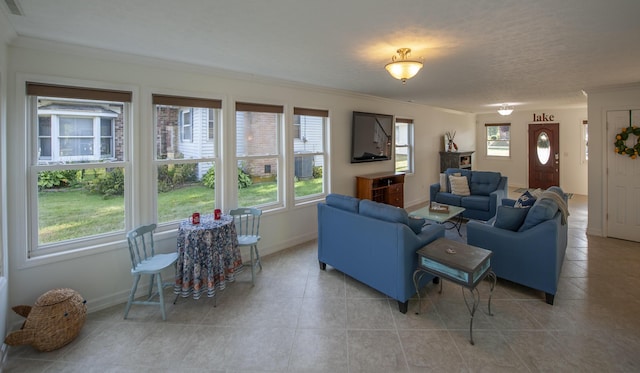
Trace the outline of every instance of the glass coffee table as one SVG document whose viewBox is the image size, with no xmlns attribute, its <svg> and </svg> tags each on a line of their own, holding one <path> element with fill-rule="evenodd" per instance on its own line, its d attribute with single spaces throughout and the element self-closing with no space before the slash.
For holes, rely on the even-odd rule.
<svg viewBox="0 0 640 373">
<path fill-rule="evenodd" d="M 461 237 L 460 229 L 463 221 L 462 213 L 466 209 L 461 207 L 443 204 L 429 203 L 429 205 L 409 213 L 409 217 L 414 216 L 437 222 L 441 224 L 450 223 L 453 225 L 449 227 L 445 226 L 446 229 L 451 229 L 455 228 Z M 434 207 L 442 207 L 446 209 L 434 211 Z"/>
</svg>

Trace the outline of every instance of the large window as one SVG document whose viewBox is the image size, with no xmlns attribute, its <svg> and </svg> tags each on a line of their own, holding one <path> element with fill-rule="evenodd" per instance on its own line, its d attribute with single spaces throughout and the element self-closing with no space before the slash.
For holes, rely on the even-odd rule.
<svg viewBox="0 0 640 373">
<path fill-rule="evenodd" d="M 413 158 L 414 160 L 413 152 L 414 154 L 413 137 L 414 125 L 412 119 L 404 119 L 396 118 L 395 129 L 395 168 L 397 172 L 413 173 L 414 171 Z"/>
<path fill-rule="evenodd" d="M 27 82 L 26 87 L 31 144 L 29 164 L 30 200 L 30 234 L 29 257 L 71 250 L 89 246 L 87 240 L 99 241 L 122 237 L 126 226 L 125 202 L 129 197 L 127 174 L 129 163 L 125 146 L 132 92 L 52 85 Z"/>
<path fill-rule="evenodd" d="M 505 157 L 510 157 L 510 123 L 499 123 L 497 124 L 485 124 L 486 134 L 486 156 Z"/>
<path fill-rule="evenodd" d="M 281 170 L 282 160 L 282 143 L 281 138 L 283 122 L 283 106 L 236 102 L 236 144 L 237 178 L 238 195 L 237 200 L 238 206 L 251 207 L 249 206 L 274 207 L 282 203 L 282 184 L 278 177 Z"/>
<path fill-rule="evenodd" d="M 173 222 L 187 218 L 194 212 L 205 214 L 211 214 L 216 207 L 215 188 L 219 177 L 215 173 L 218 157 L 218 132 L 221 115 L 221 101 L 217 100 L 173 96 L 154 94 L 152 98 L 154 109 L 155 133 L 156 144 L 155 165 L 157 169 L 157 220 L 159 224 Z"/>
<path fill-rule="evenodd" d="M 302 202 L 321 195 L 325 192 L 325 166 L 327 163 L 325 148 L 325 142 L 328 117 L 328 111 L 322 110 L 299 108 L 294 108 L 294 118 L 292 132 L 292 136 L 294 156 L 294 184 L 295 198 L 297 202 Z"/>
</svg>

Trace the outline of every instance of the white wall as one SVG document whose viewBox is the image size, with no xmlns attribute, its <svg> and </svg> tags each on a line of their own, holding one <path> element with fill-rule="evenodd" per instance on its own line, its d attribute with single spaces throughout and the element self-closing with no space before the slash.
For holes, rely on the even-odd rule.
<svg viewBox="0 0 640 373">
<path fill-rule="evenodd" d="M 25 260 L 27 207 L 24 157 L 27 141 L 24 121 L 18 120 L 24 110 L 21 99 L 25 88 L 18 82 L 26 76 L 60 77 L 64 83 L 79 80 L 107 82 L 134 89 L 134 125 L 138 134 L 153 133 L 151 93 L 157 90 L 192 96 L 218 97 L 223 100 L 223 126 L 233 129 L 233 102 L 240 101 L 285 105 L 286 113 L 291 114 L 294 106 L 330 110 L 330 131 L 329 150 L 331 161 L 327 170 L 332 192 L 355 195 L 355 175 L 383 171 L 394 171 L 393 161 L 358 164 L 349 164 L 352 110 L 391 114 L 415 120 L 416 154 L 416 174 L 406 177 L 405 200 L 407 205 L 427 201 L 428 185 L 438 180 L 439 167 L 438 152 L 441 148 L 443 132 L 456 130 L 458 143 L 462 149 L 473 148 L 475 138 L 474 115 L 466 114 L 402 102 L 385 100 L 366 96 L 224 72 L 185 64 L 173 63 L 27 39 L 18 39 L 9 50 L 9 67 L 7 76 L 8 98 L 8 136 L 11 140 L 7 145 L 8 158 L 8 211 L 12 212 L 8 227 L 10 279 L 10 304 L 31 304 L 41 294 L 50 288 L 62 286 L 75 288 L 87 299 L 89 311 L 98 309 L 124 301 L 131 285 L 128 257 L 124 241 L 116 248 L 65 260 L 43 260 L 39 263 Z M 293 207 L 264 216 L 261 232 L 265 234 L 260 246 L 265 255 L 317 237 L 316 206 Z M 152 218 L 153 201 L 143 193 L 136 193 L 143 207 L 134 224 Z M 134 152 L 149 163 L 153 139 L 134 144 Z M 161 235 L 159 245 L 165 251 L 175 250 L 176 230 Z M 139 169 L 135 172 L 142 186 L 150 186 L 150 170 Z M 234 148 L 226 143 L 222 151 L 222 158 L 232 159 Z M 293 172 L 293 162 L 287 167 Z M 232 201 L 221 201 L 229 205 Z"/>
<path fill-rule="evenodd" d="M 607 147 L 608 142 L 613 142 L 613 139 L 607 138 L 606 113 L 611 110 L 631 110 L 640 108 L 640 82 L 620 87 L 588 91 L 588 106 L 590 139 L 589 150 L 593 155 L 589 162 L 589 194 L 588 207 L 589 211 L 587 233 L 600 236 L 607 236 L 607 231 L 606 213 L 607 209 L 607 158 L 608 154 Z"/>
<path fill-rule="evenodd" d="M 7 42 L 16 35 L 8 28 L 8 21 L 4 13 L 0 11 L 0 187 L 0 296 L 0 336 L 4 340 L 7 330 L 7 326 L 9 306 L 9 291 L 8 278 L 9 270 L 6 217 L 7 213 L 6 208 L 7 204 L 6 169 L 6 162 L 7 158 L 6 153 L 6 140 L 7 78 Z M 2 361 L 4 350 L 0 350 L 0 364 Z"/>
<path fill-rule="evenodd" d="M 476 169 L 499 171 L 508 177 L 509 187 L 528 187 L 528 127 L 530 123 L 535 123 L 533 115 L 550 114 L 555 118 L 549 123 L 559 123 L 560 131 L 560 187 L 566 192 L 588 195 L 588 162 L 584 162 L 582 158 L 582 121 L 587 119 L 587 108 L 538 110 L 532 111 L 520 111 L 516 109 L 510 116 L 502 116 L 497 113 L 493 114 L 478 114 L 476 120 L 476 130 L 477 152 L 475 153 Z M 486 157 L 485 138 L 485 123 L 511 123 L 511 157 L 504 159 L 490 158 Z M 591 123 L 588 124 L 591 130 Z"/>
</svg>

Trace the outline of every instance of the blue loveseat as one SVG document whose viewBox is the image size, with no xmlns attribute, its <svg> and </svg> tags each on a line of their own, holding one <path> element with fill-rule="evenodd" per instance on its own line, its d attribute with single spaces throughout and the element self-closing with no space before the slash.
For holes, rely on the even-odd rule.
<svg viewBox="0 0 640 373">
<path fill-rule="evenodd" d="M 318 219 L 318 260 L 321 269 L 326 269 L 326 264 L 398 301 L 400 312 L 406 313 L 409 299 L 415 294 L 413 275 L 418 263 L 417 250 L 440 237 L 444 237 L 444 229 L 442 225 L 423 225 L 424 221 L 409 218 L 406 211 L 400 208 L 367 200 L 360 200 L 354 197 L 336 194 L 331 194 L 326 197 L 326 203 L 319 203 L 317 207 Z M 424 285 L 434 277 L 425 275 L 420 285 Z"/>
<path fill-rule="evenodd" d="M 442 190 L 440 183 L 430 184 L 430 201 L 450 205 L 459 206 L 466 209 L 461 215 L 468 219 L 488 220 L 492 218 L 496 215 L 497 207 L 502 199 L 506 198 L 508 193 L 508 180 L 506 176 L 502 176 L 499 172 L 483 171 L 475 171 L 464 169 L 450 168 L 445 171 L 447 190 Z M 457 173 L 467 178 L 470 194 L 469 196 L 462 196 L 451 193 L 449 180 L 449 176 Z"/>
<path fill-rule="evenodd" d="M 467 225 L 467 244 L 491 250 L 494 254 L 491 260 L 492 268 L 496 276 L 544 292 L 548 304 L 553 304 L 567 245 L 568 213 L 566 209 L 567 198 L 560 187 L 552 186 L 536 200 L 530 208 L 513 208 L 516 201 L 511 199 L 504 199 L 496 217 L 485 223 L 470 221 Z M 558 197 L 548 194 L 555 193 Z"/>
</svg>

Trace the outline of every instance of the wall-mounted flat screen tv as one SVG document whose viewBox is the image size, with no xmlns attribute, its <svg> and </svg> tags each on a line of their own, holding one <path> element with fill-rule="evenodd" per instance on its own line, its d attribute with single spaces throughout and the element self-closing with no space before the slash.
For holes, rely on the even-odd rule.
<svg viewBox="0 0 640 373">
<path fill-rule="evenodd" d="M 393 142 L 394 124 L 393 115 L 360 112 L 354 111 L 352 122 L 352 142 L 351 163 L 378 161 L 390 160 Z"/>
</svg>

